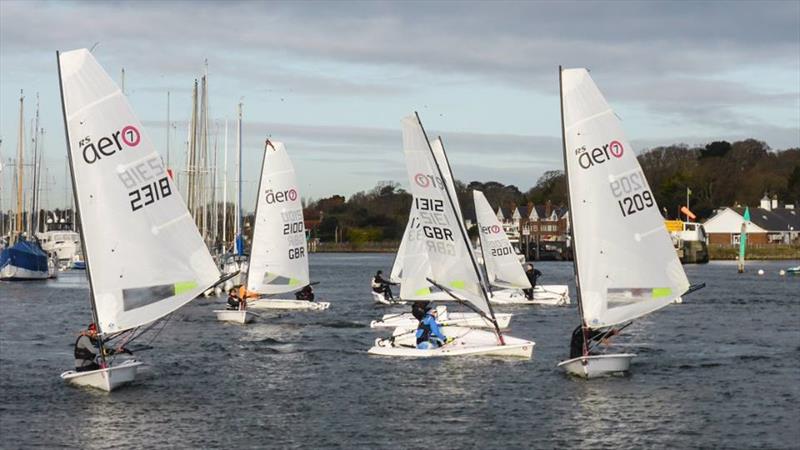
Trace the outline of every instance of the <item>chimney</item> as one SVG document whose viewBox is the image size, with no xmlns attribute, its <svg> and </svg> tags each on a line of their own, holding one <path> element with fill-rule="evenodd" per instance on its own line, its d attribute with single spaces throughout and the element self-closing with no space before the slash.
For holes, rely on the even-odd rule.
<svg viewBox="0 0 800 450">
<path fill-rule="evenodd" d="M 760 204 L 760 208 L 767 210 L 771 210 L 771 203 L 769 198 L 767 194 L 765 193 L 763 198 L 761 199 Z"/>
<path fill-rule="evenodd" d="M 771 209 L 773 210 L 778 209 L 778 198 L 777 193 L 775 196 L 774 194 L 771 203 Z"/>
<path fill-rule="evenodd" d="M 546 202 L 545 207 L 545 217 L 548 218 L 550 217 L 551 213 L 552 205 L 551 200 L 548 199 Z"/>
</svg>

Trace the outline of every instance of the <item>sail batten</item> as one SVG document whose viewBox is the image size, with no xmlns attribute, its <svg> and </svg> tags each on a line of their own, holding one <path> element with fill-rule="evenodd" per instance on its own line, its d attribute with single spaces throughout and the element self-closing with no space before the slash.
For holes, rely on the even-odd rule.
<svg viewBox="0 0 800 450">
<path fill-rule="evenodd" d="M 601 328 L 624 323 L 664 307 L 688 289 L 689 284 L 665 227 L 655 198 L 617 117 L 609 106 L 585 69 L 567 69 L 561 71 L 565 153 L 571 211 L 579 294 L 584 323 L 591 328 Z"/>
<path fill-rule="evenodd" d="M 180 219 L 187 216 L 186 207 L 161 160 L 126 98 L 87 49 L 59 53 L 59 71 L 70 164 L 77 207 L 81 217 L 81 231 L 93 299 L 93 308 L 100 332 L 106 334 L 117 333 L 155 321 L 195 298 L 219 279 L 219 273 L 194 224 Z"/>
</svg>

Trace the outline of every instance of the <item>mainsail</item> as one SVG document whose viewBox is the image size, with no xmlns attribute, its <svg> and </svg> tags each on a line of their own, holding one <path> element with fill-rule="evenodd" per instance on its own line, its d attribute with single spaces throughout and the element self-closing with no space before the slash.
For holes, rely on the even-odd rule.
<svg viewBox="0 0 800 450">
<path fill-rule="evenodd" d="M 163 163 L 124 95 L 87 49 L 59 53 L 58 60 L 63 109 L 75 196 L 81 219 L 81 238 L 84 246 L 96 318 L 100 331 L 105 334 L 123 331 L 157 320 L 191 300 L 218 281 L 219 273 L 174 183 L 168 175 Z"/>
<path fill-rule="evenodd" d="M 579 295 L 585 324 L 594 329 L 626 322 L 666 306 L 689 289 L 689 283 L 666 230 L 653 194 L 638 162 L 634 151 L 624 134 L 619 120 L 598 89 L 585 69 L 566 69 L 561 71 L 561 87 L 565 153 L 571 210 Z"/>
<path fill-rule="evenodd" d="M 496 287 L 518 289 L 529 289 L 531 285 L 525 274 L 513 248 L 503 228 L 482 192 L 473 189 L 473 194 L 480 241 L 489 284 Z"/>
<path fill-rule="evenodd" d="M 469 244 L 466 239 L 453 198 L 454 191 L 449 191 L 448 182 L 444 174 L 450 168 L 439 165 L 434 157 L 433 152 L 417 115 L 412 115 L 402 119 L 403 135 L 403 144 L 414 208 L 420 220 L 421 241 L 429 259 L 433 281 L 449 290 L 488 316 L 493 317 L 486 296 L 480 283 L 476 265 L 470 253 Z M 406 257 L 405 270 L 415 267 Z"/>
<path fill-rule="evenodd" d="M 247 280 L 247 289 L 266 294 L 278 294 L 292 291 L 309 284 L 309 272 L 303 211 L 294 168 L 283 143 L 267 141 L 256 207 L 256 215 Z"/>
</svg>

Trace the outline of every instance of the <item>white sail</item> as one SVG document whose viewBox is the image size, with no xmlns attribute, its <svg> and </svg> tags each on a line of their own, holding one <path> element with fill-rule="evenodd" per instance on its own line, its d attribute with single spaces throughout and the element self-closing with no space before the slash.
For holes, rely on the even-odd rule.
<svg viewBox="0 0 800 450">
<path fill-rule="evenodd" d="M 401 242 L 397 251 L 389 277 L 389 281 L 396 283 L 402 283 L 405 254 L 409 237 L 412 232 L 412 215 L 410 212 L 408 221 L 402 237 Z M 411 210 L 413 213 L 413 206 Z"/>
<path fill-rule="evenodd" d="M 573 225 L 581 304 L 585 323 L 592 328 L 606 327 L 631 320 L 666 306 L 688 289 L 689 283 L 671 242 L 652 192 L 638 162 L 634 151 L 624 134 L 619 120 L 609 106 L 585 69 L 562 70 L 562 93 L 565 151 Z"/>
<path fill-rule="evenodd" d="M 256 215 L 247 281 L 247 289 L 265 294 L 279 294 L 299 289 L 309 283 L 309 272 L 303 212 L 299 191 L 293 166 L 284 145 L 279 142 L 269 142 L 266 147 L 256 207 Z"/>
<path fill-rule="evenodd" d="M 478 225 L 480 242 L 483 253 L 485 266 L 489 284 L 496 287 L 518 289 L 529 289 L 531 285 L 502 226 L 482 192 L 474 189 L 473 194 Z"/>
<path fill-rule="evenodd" d="M 447 182 L 443 175 L 450 168 L 438 166 L 427 138 L 417 116 L 412 115 L 402 119 L 404 151 L 413 200 L 412 204 L 420 220 L 421 238 L 429 259 L 434 282 L 448 289 L 491 317 L 491 311 L 479 280 L 477 270 L 459 220 L 460 215 L 454 208 L 452 194 L 448 193 Z M 406 257 L 405 270 L 417 268 Z"/>
<path fill-rule="evenodd" d="M 160 157 L 122 92 L 87 49 L 59 53 L 59 65 L 65 122 L 76 196 L 81 217 L 81 233 L 85 248 L 99 329 L 106 334 L 130 329 L 153 321 L 168 314 L 197 296 L 218 280 L 219 273 L 173 181 L 169 176 Z"/>
</svg>

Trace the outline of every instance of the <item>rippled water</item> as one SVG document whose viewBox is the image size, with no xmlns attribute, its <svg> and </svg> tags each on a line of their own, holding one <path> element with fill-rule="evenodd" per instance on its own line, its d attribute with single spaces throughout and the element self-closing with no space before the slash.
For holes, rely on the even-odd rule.
<svg viewBox="0 0 800 450">
<path fill-rule="evenodd" d="M 376 268 L 389 269 L 392 255 L 315 254 L 310 258 L 318 295 L 333 303 L 327 312 L 264 315 L 246 327 L 216 322 L 211 310 L 223 303 L 223 299 L 199 299 L 176 312 L 151 349 L 136 355 L 147 363 L 136 383 L 111 394 L 65 386 L 57 375 L 72 366 L 72 347 L 77 331 L 89 321 L 88 286 L 82 274 L 70 273 L 51 283 L 0 283 L 0 369 L 0 448 L 58 447 L 105 448 L 134 447 L 426 448 L 528 448 L 671 447 L 796 448 L 800 439 L 800 305 L 800 277 L 782 279 L 776 272 L 797 262 L 754 262 L 745 275 L 737 275 L 733 262 L 686 267 L 691 282 L 706 282 L 708 287 L 630 326 L 617 344 L 636 353 L 631 376 L 588 381 L 567 378 L 554 366 L 567 355 L 570 332 L 578 322 L 576 308 L 503 308 L 514 313 L 512 335 L 536 340 L 533 360 L 525 361 L 483 358 L 401 360 L 367 356 L 366 351 L 378 335 L 367 324 L 387 310 L 372 306 L 368 280 Z M 540 263 L 545 283 L 568 283 L 572 268 L 571 263 Z"/>
</svg>

